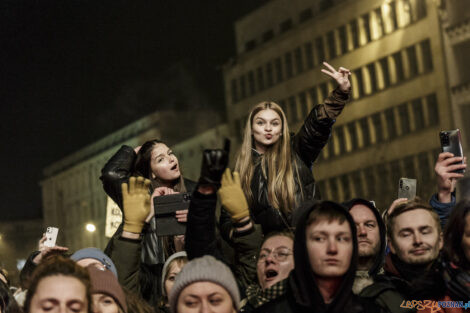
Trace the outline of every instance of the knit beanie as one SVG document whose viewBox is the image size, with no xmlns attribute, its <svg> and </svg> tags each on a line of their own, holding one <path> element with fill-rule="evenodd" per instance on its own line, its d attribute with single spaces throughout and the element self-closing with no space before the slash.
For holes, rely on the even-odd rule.
<svg viewBox="0 0 470 313">
<path fill-rule="evenodd" d="M 162 292 L 163 295 L 166 296 L 165 281 L 167 277 L 166 273 L 167 269 L 170 265 L 172 261 L 178 258 L 183 258 L 183 257 L 187 258 L 187 254 L 186 251 L 181 251 L 171 255 L 166 261 L 163 267 L 162 274 L 161 288 Z"/>
<path fill-rule="evenodd" d="M 99 267 L 94 264 L 90 264 L 87 268 L 90 278 L 91 283 L 91 287 L 90 294 L 96 294 L 101 293 L 112 297 L 120 307 L 125 313 L 127 312 L 127 307 L 125 295 L 118 281 L 116 276 L 109 270 L 105 268 Z"/>
<path fill-rule="evenodd" d="M 240 297 L 238 287 L 230 268 L 223 263 L 211 256 L 207 255 L 202 257 L 194 259 L 187 263 L 178 275 L 169 295 L 169 302 L 172 312 L 176 312 L 177 302 L 180 294 L 183 289 L 195 282 L 211 282 L 219 285 L 225 289 L 228 292 L 232 299 L 234 306 L 238 311 L 240 307 Z"/>
<path fill-rule="evenodd" d="M 98 260 L 100 262 L 108 269 L 117 277 L 118 277 L 117 270 L 113 262 L 104 252 L 97 248 L 95 248 L 89 247 L 91 248 L 86 248 L 76 251 L 70 258 L 76 262 L 80 260 L 89 258 Z"/>
</svg>

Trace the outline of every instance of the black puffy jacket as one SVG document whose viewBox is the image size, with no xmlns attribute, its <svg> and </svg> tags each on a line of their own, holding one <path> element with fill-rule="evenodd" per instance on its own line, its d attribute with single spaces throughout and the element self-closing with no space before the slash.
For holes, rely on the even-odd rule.
<svg viewBox="0 0 470 313">
<path fill-rule="evenodd" d="M 251 191 L 256 202 L 251 205 L 250 209 L 251 217 L 257 224 L 261 224 L 264 234 L 274 231 L 282 230 L 290 227 L 296 223 L 296 217 L 300 216 L 302 212 L 295 212 L 305 200 L 320 199 L 320 195 L 315 189 L 315 182 L 312 171 L 312 165 L 329 139 L 334 121 L 341 112 L 349 98 L 349 93 L 342 92 L 338 87 L 329 94 L 323 104 L 316 105 L 309 114 L 298 132 L 291 137 L 292 150 L 291 148 L 292 159 L 297 165 L 298 171 L 296 171 L 293 164 L 294 171 L 294 179 L 296 183 L 295 190 L 295 199 L 297 207 L 291 215 L 287 216 L 279 210 L 272 207 L 268 200 L 267 178 L 262 174 L 261 165 L 259 165 L 255 168 L 251 184 Z M 222 234 L 226 240 L 231 228 L 230 216 L 223 209 L 220 220 Z M 253 149 L 255 162 L 260 155 Z M 298 185 L 299 180 L 302 186 Z"/>
<path fill-rule="evenodd" d="M 123 145 L 108 161 L 102 170 L 101 178 L 105 192 L 122 210 L 122 193 L 121 184 L 128 181 L 133 172 L 135 160 L 137 155 L 132 147 Z M 155 230 L 156 225 L 155 219 L 151 219 L 150 223 L 144 227 L 143 233 L 142 262 L 151 265 L 162 264 L 165 262 L 162 239 L 157 237 Z M 190 180 L 184 179 L 185 186 L 188 192 L 192 193 L 196 186 L 196 183 Z M 122 232 L 122 223 L 113 237 L 119 236 Z M 109 243 L 105 250 L 106 254 L 110 255 L 110 250 L 113 246 Z"/>
</svg>

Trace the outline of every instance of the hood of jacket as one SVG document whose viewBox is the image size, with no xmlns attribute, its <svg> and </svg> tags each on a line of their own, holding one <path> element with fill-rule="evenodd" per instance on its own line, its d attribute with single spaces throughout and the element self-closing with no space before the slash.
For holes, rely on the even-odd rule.
<svg viewBox="0 0 470 313">
<path fill-rule="evenodd" d="M 352 288 L 355 277 L 357 262 L 357 247 L 356 226 L 351 216 L 346 208 L 339 204 L 329 201 L 323 201 L 321 202 L 312 202 L 303 204 L 308 208 L 303 210 L 303 214 L 299 221 L 296 228 L 294 246 L 294 253 L 295 267 L 289 277 L 289 283 L 290 289 L 297 304 L 303 307 L 309 308 L 315 312 L 343 312 L 346 306 L 350 301 L 353 296 Z M 316 283 L 315 276 L 311 268 L 306 243 L 306 234 L 308 215 L 314 210 L 321 206 L 337 210 L 344 214 L 351 230 L 353 243 L 353 251 L 349 268 L 345 274 L 332 302 L 326 305 Z"/>
<path fill-rule="evenodd" d="M 360 198 L 356 198 L 342 204 L 347 207 L 350 212 L 353 206 L 360 204 L 364 205 L 370 209 L 373 212 L 378 224 L 380 236 L 380 247 L 379 251 L 376 255 L 374 262 L 372 266 L 368 271 L 369 275 L 373 277 L 377 275 L 383 266 L 385 260 L 386 240 L 386 227 L 381 215 L 377 208 L 373 204 L 373 203 L 365 199 Z"/>
</svg>

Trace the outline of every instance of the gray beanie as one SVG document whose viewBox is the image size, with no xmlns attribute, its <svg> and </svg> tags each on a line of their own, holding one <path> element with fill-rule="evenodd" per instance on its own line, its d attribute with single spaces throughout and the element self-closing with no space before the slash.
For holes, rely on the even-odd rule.
<svg viewBox="0 0 470 313">
<path fill-rule="evenodd" d="M 77 251 L 73 254 L 72 254 L 70 258 L 76 262 L 80 260 L 89 258 L 98 260 L 100 262 L 108 269 L 117 277 L 118 277 L 117 270 L 113 262 L 110 257 L 107 256 L 104 252 L 97 248 L 89 247 L 91 248 L 85 248 Z"/>
<path fill-rule="evenodd" d="M 234 306 L 238 311 L 240 307 L 240 296 L 238 287 L 230 268 L 220 261 L 211 256 L 207 255 L 202 257 L 194 259 L 187 263 L 178 275 L 169 295 L 169 302 L 172 312 L 176 312 L 178 298 L 182 290 L 189 285 L 196 282 L 212 282 L 221 286 L 228 292 L 232 299 Z"/>
<path fill-rule="evenodd" d="M 166 296 L 165 281 L 167 277 L 166 276 L 166 271 L 172 261 L 178 258 L 186 258 L 187 261 L 187 254 L 185 251 L 181 251 L 171 255 L 166 261 L 163 267 L 162 274 L 162 281 L 161 283 L 162 293 L 165 297 Z"/>
</svg>

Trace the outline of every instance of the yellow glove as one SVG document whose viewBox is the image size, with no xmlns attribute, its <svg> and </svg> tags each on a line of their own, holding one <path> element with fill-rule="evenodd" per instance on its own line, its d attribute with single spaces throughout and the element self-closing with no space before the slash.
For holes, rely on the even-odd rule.
<svg viewBox="0 0 470 313">
<path fill-rule="evenodd" d="M 124 223 L 123 230 L 128 232 L 137 233 L 141 233 L 146 219 L 150 212 L 150 196 L 149 192 L 150 180 L 139 177 L 131 177 L 129 180 L 129 187 L 127 183 L 121 184 L 122 190 L 124 218 Z"/>
<path fill-rule="evenodd" d="M 238 172 L 233 172 L 233 178 L 231 172 L 229 168 L 227 168 L 222 176 L 221 183 L 221 187 L 218 191 L 219 196 L 222 204 L 231 216 L 233 221 L 237 221 L 249 215 L 249 209 L 246 198 L 242 189 L 241 186 L 239 174 Z"/>
</svg>

